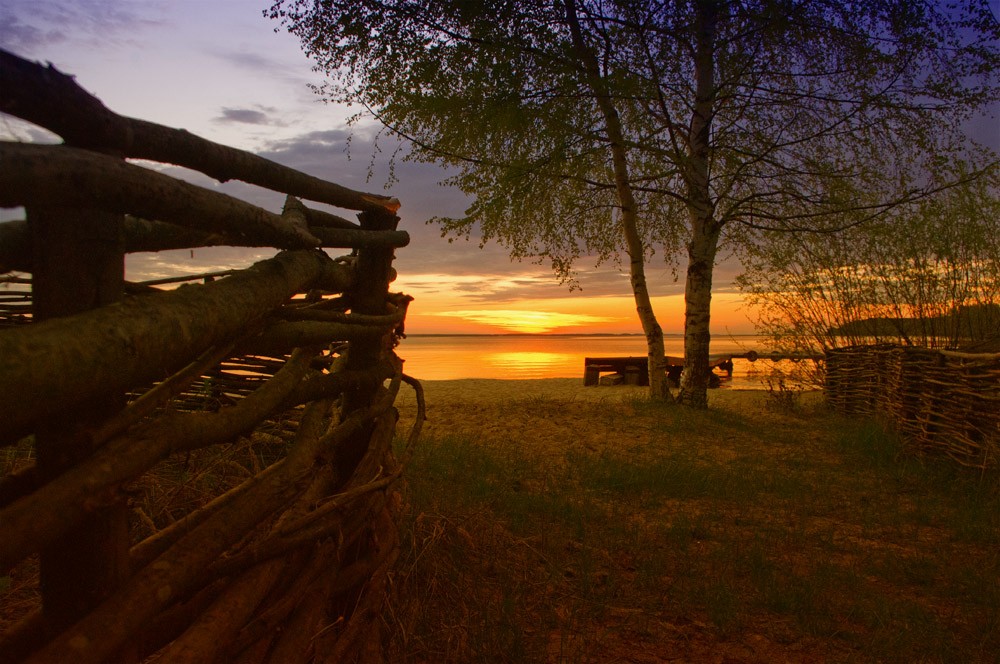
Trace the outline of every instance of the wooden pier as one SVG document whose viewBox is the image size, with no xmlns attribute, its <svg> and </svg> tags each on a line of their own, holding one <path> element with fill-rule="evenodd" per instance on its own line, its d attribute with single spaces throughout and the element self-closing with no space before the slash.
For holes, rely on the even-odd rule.
<svg viewBox="0 0 1000 664">
<path fill-rule="evenodd" d="M 585 358 L 584 386 L 595 386 L 601 384 L 601 374 L 610 374 L 604 378 L 611 384 L 620 384 L 644 386 L 649 385 L 648 356 L 630 357 L 607 357 Z M 733 371 L 733 358 L 740 358 L 755 361 L 758 356 L 754 350 L 741 354 L 724 354 L 710 355 L 709 364 L 711 368 L 724 370 L 731 379 Z M 685 358 L 676 356 L 666 356 L 668 379 L 675 384 L 679 383 Z M 713 374 L 712 388 L 719 385 L 717 375 Z"/>
</svg>

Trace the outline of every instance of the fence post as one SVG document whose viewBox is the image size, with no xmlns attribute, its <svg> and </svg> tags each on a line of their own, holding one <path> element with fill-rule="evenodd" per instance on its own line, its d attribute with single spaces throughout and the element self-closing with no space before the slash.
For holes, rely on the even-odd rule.
<svg viewBox="0 0 1000 664">
<path fill-rule="evenodd" d="M 353 313 L 378 315 L 386 313 L 385 307 L 395 251 L 390 247 L 369 247 L 358 249 L 356 286 L 347 293 Z M 349 347 L 345 368 L 351 370 L 369 370 L 382 359 L 384 338 L 353 340 Z M 366 451 L 372 427 L 368 427 L 365 431 L 351 439 L 338 451 L 337 462 L 338 485 L 349 478 Z M 385 211 L 367 211 L 357 215 L 363 230 L 394 230 L 400 220 L 395 214 Z M 368 386 L 345 393 L 342 411 L 344 415 L 370 404 L 378 386 Z"/>
<path fill-rule="evenodd" d="M 122 300 L 124 283 L 124 216 L 99 211 L 62 208 L 33 207 L 26 210 L 32 242 L 32 291 L 35 322 L 70 315 Z M 53 546 L 41 552 L 40 575 L 43 610 L 49 630 L 60 631 L 77 620 L 127 578 L 129 539 L 126 503 L 119 494 L 99 498 L 108 500 L 109 505 L 83 521 Z M 90 432 L 96 424 L 123 407 L 123 394 L 97 394 L 91 402 L 39 425 L 36 430 L 36 448 L 39 470 L 46 479 L 55 477 L 88 455 L 91 451 Z"/>
</svg>

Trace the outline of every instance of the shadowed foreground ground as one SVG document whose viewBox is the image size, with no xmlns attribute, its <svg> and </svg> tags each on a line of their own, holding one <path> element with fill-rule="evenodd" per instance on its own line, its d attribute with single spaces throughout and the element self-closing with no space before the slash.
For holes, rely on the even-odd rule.
<svg viewBox="0 0 1000 664">
<path fill-rule="evenodd" d="M 396 608 L 383 616 L 393 633 L 388 659 L 404 662 L 1000 662 L 1000 501 L 995 477 L 983 479 L 947 465 L 897 457 L 897 442 L 871 422 L 849 422 L 824 412 L 820 394 L 804 394 L 780 404 L 765 392 L 712 391 L 709 413 L 649 405 L 641 388 L 583 388 L 577 380 L 427 382 L 428 423 L 409 476 L 406 546 L 395 578 Z M 402 400 L 402 431 L 412 414 L 411 396 Z"/>
<path fill-rule="evenodd" d="M 623 663 L 1000 662 L 1000 487 L 996 475 L 984 478 L 944 463 L 898 456 L 898 443 L 872 422 L 847 421 L 825 412 L 820 394 L 711 391 L 708 412 L 648 404 L 640 387 L 584 388 L 576 378 L 529 381 L 467 380 L 427 382 L 428 420 L 407 475 L 402 554 L 393 574 L 389 607 L 384 614 L 386 661 L 410 663 Z M 137 540 L 281 457 L 287 445 L 287 423 L 278 422 L 247 440 L 164 461 L 137 486 L 134 527 Z M 31 560 L 0 581 L 0 629 L 37 605 L 37 571 Z M 408 387 L 401 392 L 399 433 L 408 431 L 416 410 Z M 7 450 L 4 473 L 33 457 L 28 444 Z"/>
</svg>

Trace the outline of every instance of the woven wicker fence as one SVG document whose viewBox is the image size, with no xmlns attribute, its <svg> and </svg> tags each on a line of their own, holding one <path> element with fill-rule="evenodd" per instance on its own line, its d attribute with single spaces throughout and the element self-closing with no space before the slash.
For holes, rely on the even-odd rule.
<svg viewBox="0 0 1000 664">
<path fill-rule="evenodd" d="M 0 273 L 13 271 L 0 302 L 0 448 L 29 451 L 24 464 L 0 479 L 0 576 L 36 584 L 41 599 L 14 616 L 4 607 L 1 662 L 139 662 L 151 657 L 166 662 L 374 662 L 380 659 L 378 628 L 387 575 L 398 553 L 398 482 L 423 417 L 420 384 L 403 375 L 393 349 L 401 337 L 409 296 L 389 292 L 394 250 L 407 244 L 408 234 L 397 230 L 396 199 L 356 192 L 179 130 L 116 115 L 61 73 L 0 51 L 0 110 L 49 128 L 66 139 L 66 145 L 0 144 L 0 206 L 24 206 L 27 219 L 0 224 Z M 138 283 L 124 281 L 125 253 L 219 246 L 278 248 L 277 255 L 245 269 Z M 219 180 L 239 179 L 288 195 L 281 215 L 127 162 L 131 157 L 194 168 Z M 217 465 L 195 499 L 151 516 L 138 498 L 163 487 L 150 477 L 191 474 L 201 457 Z M 392 451 L 398 417 L 393 400 L 404 382 L 416 389 L 419 412 L 400 455 Z M 303 199 L 359 212 L 358 223 L 309 208 Z M 325 248 L 349 248 L 350 254 L 332 259 Z"/>
<path fill-rule="evenodd" d="M 830 405 L 844 414 L 869 414 L 884 417 L 902 436 L 908 448 L 915 452 L 944 455 L 963 465 L 988 470 L 1000 469 L 1000 354 L 986 353 L 979 354 L 892 345 L 849 346 L 827 352 L 825 394 Z"/>
</svg>

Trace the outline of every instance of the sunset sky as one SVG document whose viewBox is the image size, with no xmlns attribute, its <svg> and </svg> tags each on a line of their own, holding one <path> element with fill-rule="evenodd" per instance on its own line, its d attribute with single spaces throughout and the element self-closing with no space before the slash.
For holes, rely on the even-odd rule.
<svg viewBox="0 0 1000 664">
<path fill-rule="evenodd" d="M 384 193 L 388 160 L 397 144 L 384 136 L 375 150 L 373 125 L 355 127 L 348 155 L 347 109 L 324 103 L 307 86 L 322 81 L 300 49 L 298 39 L 276 29 L 278 24 L 261 17 L 268 0 L 1 0 L 0 5 L 0 46 L 22 57 L 51 62 L 118 113 L 183 128 L 208 139 L 249 150 L 308 173 L 355 189 Z M 561 333 L 640 332 L 627 276 L 612 266 L 595 270 L 592 259 L 578 262 L 579 291 L 559 284 L 546 265 L 511 263 L 504 249 L 493 243 L 480 250 L 478 239 L 446 241 L 428 218 L 460 215 L 468 203 L 460 191 L 440 186 L 447 173 L 434 166 L 401 162 L 396 167 L 397 182 L 387 192 L 402 201 L 400 228 L 411 233 L 411 245 L 398 251 L 396 289 L 415 296 L 406 327 L 412 333 L 556 332 Z M 127 263 L 127 279 L 138 280 L 245 265 L 269 254 L 261 252 L 223 248 L 131 256 Z M 717 267 L 713 305 L 713 334 L 748 333 L 754 330 L 732 282 L 739 268 L 730 260 Z M 656 258 L 647 273 L 656 313 L 666 334 L 683 332 L 683 284 Z M 273 211 L 280 211 L 282 196 L 238 183 L 219 185 L 205 176 L 184 172 L 193 182 L 241 197 Z M 9 140 L 53 140 L 35 128 L 0 113 L 0 137 Z M 21 216 L 17 211 L 3 210 L 4 220 Z"/>
</svg>

